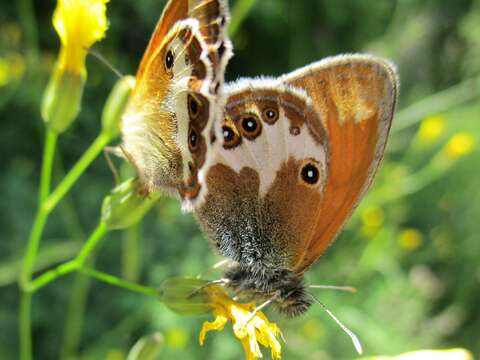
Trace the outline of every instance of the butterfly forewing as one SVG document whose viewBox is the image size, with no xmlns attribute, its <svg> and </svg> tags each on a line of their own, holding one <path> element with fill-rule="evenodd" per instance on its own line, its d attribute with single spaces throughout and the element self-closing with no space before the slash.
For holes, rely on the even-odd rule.
<svg viewBox="0 0 480 360">
<path fill-rule="evenodd" d="M 366 56 L 355 56 L 342 56 L 325 60 L 300 70 L 281 79 L 285 83 L 304 89 L 312 100 L 313 105 L 327 130 L 330 144 L 330 169 L 323 200 L 312 224 L 313 232 L 308 242 L 302 245 L 302 255 L 295 260 L 294 269 L 301 272 L 313 263 L 333 241 L 370 185 L 383 155 L 397 97 L 398 86 L 394 68 L 387 62 Z"/>
<path fill-rule="evenodd" d="M 127 158 L 136 168 L 142 183 L 147 191 L 162 190 L 194 198 L 198 191 L 197 170 L 202 164 L 208 150 L 208 143 L 205 136 L 218 112 L 218 108 L 223 106 L 222 98 L 217 95 L 222 89 L 224 68 L 231 54 L 231 44 L 224 32 L 228 16 L 226 4 L 219 0 L 179 0 L 168 3 L 145 52 L 137 73 L 136 85 L 129 102 L 122 121 L 123 150 Z"/>
<path fill-rule="evenodd" d="M 160 18 L 146 50 L 144 54 L 137 73 L 138 78 L 142 77 L 145 68 L 162 46 L 165 40 L 167 33 L 172 29 L 176 22 L 190 18 L 195 19 L 199 22 L 199 29 L 202 34 L 202 37 L 208 46 L 214 46 L 208 50 L 212 52 L 217 51 L 223 45 L 230 51 L 231 45 L 226 35 L 225 27 L 229 19 L 228 6 L 226 2 L 222 0 L 170 0 L 166 5 Z M 225 54 L 226 61 L 229 59 L 230 54 Z"/>
</svg>

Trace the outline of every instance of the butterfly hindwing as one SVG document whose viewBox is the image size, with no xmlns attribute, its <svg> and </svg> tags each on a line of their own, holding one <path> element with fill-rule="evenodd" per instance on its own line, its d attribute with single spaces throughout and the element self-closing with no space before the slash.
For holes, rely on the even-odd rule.
<svg viewBox="0 0 480 360">
<path fill-rule="evenodd" d="M 325 60 L 278 79 L 244 80 L 227 88 L 228 96 L 224 120 L 215 125 L 215 143 L 199 175 L 200 181 L 206 184 L 202 189 L 196 208 L 196 214 L 205 230 L 223 254 L 243 265 L 251 267 L 253 273 L 270 269 L 287 269 L 299 274 L 317 259 L 334 239 L 371 182 L 382 156 L 395 105 L 397 84 L 393 69 L 383 61 L 363 56 L 348 56 Z"/>
<path fill-rule="evenodd" d="M 322 255 L 336 237 L 370 185 L 376 172 L 383 155 L 395 108 L 398 92 L 398 83 L 394 67 L 386 61 L 368 56 L 358 55 L 348 55 L 326 59 L 281 78 L 282 82 L 305 90 L 328 132 L 330 147 L 330 169 L 323 200 L 315 220 L 311 225 L 314 229 L 313 237 L 303 245 L 303 255 L 297 259 L 293 268 L 297 271 L 303 271 Z"/>
<path fill-rule="evenodd" d="M 249 263 L 266 264 L 286 269 L 297 255 L 299 244 L 306 242 L 311 216 L 317 209 L 322 197 L 328 173 L 328 141 L 325 130 L 305 93 L 289 86 L 282 85 L 273 80 L 269 81 L 245 80 L 228 89 L 229 93 L 223 122 L 218 123 L 215 128 L 216 140 L 205 166 L 200 173 L 206 184 L 201 193 L 196 213 L 205 231 L 212 238 L 222 254 L 244 264 Z M 311 179 L 305 181 L 311 171 Z"/>
</svg>

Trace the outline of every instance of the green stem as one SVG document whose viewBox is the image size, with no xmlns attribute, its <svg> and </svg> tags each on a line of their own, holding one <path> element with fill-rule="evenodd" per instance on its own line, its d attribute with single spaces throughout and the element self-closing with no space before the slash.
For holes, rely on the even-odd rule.
<svg viewBox="0 0 480 360">
<path fill-rule="evenodd" d="M 56 145 L 58 136 L 53 130 L 47 129 L 46 138 L 43 157 L 43 162 L 42 166 L 40 186 L 39 197 L 39 203 L 42 204 L 48 196 L 50 191 L 52 171 Z"/>
<path fill-rule="evenodd" d="M 94 249 L 98 244 L 98 243 L 104 236 L 108 231 L 107 225 L 103 222 L 100 222 L 99 224 L 89 238 L 80 252 L 76 258 L 77 263 L 81 266 L 85 263 L 86 260 L 89 255 Z"/>
<path fill-rule="evenodd" d="M 75 256 L 81 247 L 81 244 L 77 241 L 68 241 L 63 239 L 58 243 L 39 250 L 34 267 L 32 271 L 35 272 L 43 272 L 45 269 L 50 268 L 56 264 L 62 263 Z M 23 258 L 18 259 L 8 260 L 0 264 L 0 287 L 11 285 L 17 282 L 21 273 L 23 264 Z"/>
<path fill-rule="evenodd" d="M 96 228 L 78 254 L 75 259 L 59 265 L 53 269 L 44 273 L 32 281 L 26 286 L 25 290 L 32 293 L 37 291 L 41 288 L 61 277 L 79 269 L 85 262 L 87 257 L 94 249 L 100 240 L 101 240 L 108 230 L 105 223 L 101 222 Z"/>
<path fill-rule="evenodd" d="M 79 265 L 77 261 L 72 260 L 58 266 L 53 269 L 46 272 L 35 279 L 30 283 L 26 289 L 26 291 L 33 293 L 53 281 L 78 269 Z"/>
<path fill-rule="evenodd" d="M 122 232 L 123 239 L 122 240 L 122 277 L 127 280 L 135 282 L 138 278 L 140 268 L 141 258 L 141 253 L 139 243 L 140 238 L 139 234 L 140 230 L 140 222 L 134 225 L 129 227 Z"/>
<path fill-rule="evenodd" d="M 374 195 L 377 204 L 383 205 L 390 202 L 396 201 L 404 197 L 417 193 L 442 177 L 449 168 L 454 164 L 454 160 L 447 157 L 441 151 L 425 166 L 416 172 L 403 178 L 402 180 L 388 186 L 377 189 Z"/>
<path fill-rule="evenodd" d="M 158 293 L 157 289 L 150 287 L 143 286 L 138 284 L 129 282 L 112 275 L 97 271 L 91 268 L 87 267 L 83 267 L 78 270 L 87 275 L 96 279 L 114 286 L 122 288 L 141 294 L 148 296 L 154 297 L 158 297 Z"/>
<path fill-rule="evenodd" d="M 392 128 L 392 133 L 395 133 L 411 126 L 421 121 L 424 117 L 433 113 L 439 113 L 477 98 L 480 90 L 480 75 L 462 82 L 447 89 L 425 98 L 399 111 L 395 118 Z"/>
<path fill-rule="evenodd" d="M 108 133 L 102 132 L 90 146 L 53 192 L 46 200 L 44 204 L 45 211 L 51 212 L 59 202 L 71 188 L 86 169 L 95 159 L 110 141 L 111 137 Z"/>
<path fill-rule="evenodd" d="M 32 360 L 32 349 L 31 326 L 31 299 L 32 293 L 22 292 L 20 302 L 19 330 L 20 342 L 20 359 L 25 360 Z"/>
<path fill-rule="evenodd" d="M 71 291 L 69 295 L 69 301 L 60 349 L 60 359 L 71 359 L 78 358 L 77 354 L 79 345 L 81 341 L 85 318 L 85 312 L 88 294 L 90 289 L 91 279 L 83 274 L 79 273 L 76 273 Z"/>
<path fill-rule="evenodd" d="M 32 275 L 32 271 L 38 250 L 39 244 L 48 215 L 48 213 L 43 207 L 43 201 L 48 195 L 50 188 L 51 175 L 54 155 L 55 155 L 55 151 L 57 136 L 54 132 L 47 130 L 44 148 L 44 156 L 42 164 L 39 197 L 40 202 L 31 232 L 28 240 L 26 254 L 24 260 L 24 264 L 20 280 L 20 286 L 25 287 L 31 279 Z"/>
<path fill-rule="evenodd" d="M 65 321 L 63 337 L 60 348 L 60 359 L 70 359 L 77 358 L 76 354 L 81 340 L 83 327 L 85 319 L 85 313 L 88 295 L 91 283 L 91 279 L 83 274 L 79 273 L 76 273 L 73 283 L 72 289 L 69 295 L 69 302 L 67 308 L 67 313 Z M 93 259 L 90 259 L 89 264 L 93 264 Z"/>
<path fill-rule="evenodd" d="M 57 135 L 51 131 L 47 130 L 44 148 L 44 157 L 42 163 L 39 196 L 40 203 L 28 241 L 22 271 L 20 276 L 19 285 L 22 292 L 20 301 L 19 322 L 20 351 L 21 359 L 28 360 L 32 358 L 31 320 L 31 295 L 26 290 L 31 279 L 40 242 L 44 227 L 48 217 L 48 213 L 43 207 L 43 200 L 47 197 L 50 188 L 51 174 L 56 145 Z"/>
<path fill-rule="evenodd" d="M 28 285 L 30 281 L 32 276 L 33 268 L 38 250 L 39 244 L 48 215 L 45 211 L 39 210 L 36 215 L 34 224 L 28 241 L 26 254 L 24 258 L 24 262 L 19 284 L 22 289 L 25 289 Z"/>
</svg>

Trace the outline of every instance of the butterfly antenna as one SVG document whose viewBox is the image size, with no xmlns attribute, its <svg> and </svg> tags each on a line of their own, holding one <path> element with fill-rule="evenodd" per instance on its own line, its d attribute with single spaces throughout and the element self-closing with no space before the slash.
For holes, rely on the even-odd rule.
<svg viewBox="0 0 480 360">
<path fill-rule="evenodd" d="M 310 288 L 319 289 L 334 290 L 346 292 L 355 293 L 357 292 L 357 289 L 353 287 L 347 286 L 340 286 L 322 285 L 309 285 L 308 287 Z"/>
<path fill-rule="evenodd" d="M 117 147 L 106 146 L 103 150 L 104 156 L 108 165 L 108 166 L 112 172 L 114 178 L 115 184 L 117 186 L 120 182 L 120 178 L 118 170 L 115 165 L 110 155 L 121 156 L 121 151 L 122 150 Z"/>
<path fill-rule="evenodd" d="M 321 302 L 313 295 L 309 293 L 308 293 L 315 302 L 336 322 L 339 326 L 351 339 L 356 350 L 359 355 L 362 355 L 363 351 L 361 343 L 357 336 L 338 319 L 326 306 L 326 305 Z"/>
<path fill-rule="evenodd" d="M 120 79 L 124 77 L 124 74 L 123 74 L 117 69 L 102 55 L 96 50 L 88 47 L 87 52 L 93 56 L 109 69 Z"/>
</svg>

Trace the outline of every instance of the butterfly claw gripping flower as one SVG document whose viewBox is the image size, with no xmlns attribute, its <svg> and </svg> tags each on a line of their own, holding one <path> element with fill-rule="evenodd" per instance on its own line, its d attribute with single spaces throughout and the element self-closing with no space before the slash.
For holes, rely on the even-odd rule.
<svg viewBox="0 0 480 360">
<path fill-rule="evenodd" d="M 108 26 L 106 15 L 106 0 L 59 0 L 53 16 L 53 25 L 61 40 L 61 47 L 58 59 L 45 92 L 42 104 L 42 116 L 44 120 L 53 131 L 60 133 L 66 130 L 78 114 L 86 76 L 85 60 L 88 48 L 104 37 Z"/>
<path fill-rule="evenodd" d="M 277 338 L 281 333 L 280 329 L 275 323 L 271 323 L 263 313 L 259 311 L 252 318 L 252 312 L 255 308 L 255 304 L 239 304 L 232 300 L 224 291 L 220 286 L 212 285 L 205 290 L 209 295 L 213 312 L 216 317 L 214 321 L 204 323 L 199 335 L 199 341 L 202 346 L 207 332 L 214 330 L 221 331 L 229 320 L 232 322 L 234 335 L 240 340 L 244 348 L 247 360 L 252 360 L 263 357 L 260 350 L 259 343 L 266 347 L 271 347 L 271 358 L 276 359 L 281 359 L 281 346 Z"/>
</svg>

